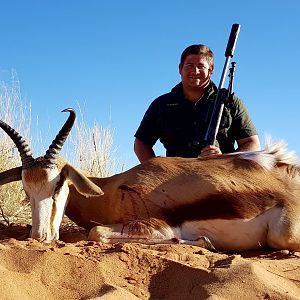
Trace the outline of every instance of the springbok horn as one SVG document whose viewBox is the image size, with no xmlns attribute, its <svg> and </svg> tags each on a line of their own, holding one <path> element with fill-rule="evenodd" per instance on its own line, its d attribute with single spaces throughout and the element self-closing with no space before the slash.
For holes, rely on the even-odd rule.
<svg viewBox="0 0 300 300">
<path fill-rule="evenodd" d="M 4 122 L 0 120 L 0 127 L 5 131 L 15 144 L 20 154 L 22 163 L 22 168 L 25 169 L 29 168 L 33 166 L 35 161 L 33 157 L 32 158 L 32 153 L 30 148 L 24 139 L 20 134 L 7 124 Z"/>
<path fill-rule="evenodd" d="M 22 167 L 16 167 L 11 169 L 10 169 L 6 171 L 1 172 L 0 175 L 0 186 L 11 182 L 18 181 L 22 179 L 22 174 L 21 176 L 22 171 Z"/>
<path fill-rule="evenodd" d="M 70 132 L 75 121 L 76 116 L 75 112 L 72 108 L 68 108 L 62 111 L 63 112 L 69 112 L 70 114 L 67 120 L 61 129 L 56 137 L 52 142 L 44 157 L 48 162 L 50 166 L 54 164 L 63 145 Z"/>
</svg>

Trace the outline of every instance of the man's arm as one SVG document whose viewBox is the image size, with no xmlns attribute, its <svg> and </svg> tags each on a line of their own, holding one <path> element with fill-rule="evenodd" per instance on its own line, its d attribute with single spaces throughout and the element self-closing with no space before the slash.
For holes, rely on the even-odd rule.
<svg viewBox="0 0 300 300">
<path fill-rule="evenodd" d="M 238 148 L 236 151 L 237 152 L 253 151 L 257 151 L 261 149 L 260 146 L 260 142 L 257 134 L 249 137 L 237 140 Z M 200 157 L 211 157 L 215 156 L 223 154 L 222 153 L 218 147 L 214 146 L 208 146 L 203 149 L 202 150 L 199 156 Z"/>
<path fill-rule="evenodd" d="M 137 157 L 141 163 L 153 157 L 155 157 L 155 154 L 151 146 L 147 144 L 140 140 L 141 139 L 136 138 L 134 144 L 134 151 Z"/>
<path fill-rule="evenodd" d="M 260 141 L 259 140 L 258 135 L 254 135 L 249 137 L 237 140 L 238 148 L 236 151 L 238 152 L 239 151 L 243 152 L 244 151 L 257 151 L 261 149 L 260 145 Z"/>
</svg>

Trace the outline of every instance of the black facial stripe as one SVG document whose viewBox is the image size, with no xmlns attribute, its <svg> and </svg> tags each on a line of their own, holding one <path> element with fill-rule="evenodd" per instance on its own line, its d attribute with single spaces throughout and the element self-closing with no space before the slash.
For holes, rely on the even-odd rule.
<svg viewBox="0 0 300 300">
<path fill-rule="evenodd" d="M 55 195 L 59 192 L 62 187 L 64 183 L 66 178 L 65 177 L 64 175 L 60 174 L 59 177 L 60 175 L 60 179 L 57 183 L 55 189 L 53 198 L 54 196 L 55 198 Z"/>
</svg>

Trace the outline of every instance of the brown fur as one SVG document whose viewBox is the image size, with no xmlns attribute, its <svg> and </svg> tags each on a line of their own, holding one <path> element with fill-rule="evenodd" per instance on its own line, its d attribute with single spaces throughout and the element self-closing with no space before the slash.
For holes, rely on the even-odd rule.
<svg viewBox="0 0 300 300">
<path fill-rule="evenodd" d="M 105 191 L 103 196 L 84 199 L 78 192 L 71 187 L 66 214 L 79 225 L 90 228 L 98 223 L 107 224 L 121 223 L 141 218 L 156 218 L 166 220 L 173 225 L 177 225 L 186 220 L 192 220 L 220 218 L 224 219 L 237 218 L 251 218 L 274 206 L 283 206 L 288 189 L 290 193 L 293 180 L 285 167 L 276 167 L 271 171 L 265 170 L 255 162 L 229 156 L 224 156 L 214 159 L 156 158 L 133 168 L 123 173 L 107 178 L 89 178 Z M 298 192 L 294 190 L 295 196 L 298 196 Z"/>
<path fill-rule="evenodd" d="M 32 168 L 24 170 L 23 171 L 23 180 L 24 180 L 29 183 L 32 182 L 37 182 L 37 181 L 41 182 L 48 181 L 48 173 L 46 169 L 42 168 L 38 168 L 34 167 L 36 168 Z"/>
</svg>

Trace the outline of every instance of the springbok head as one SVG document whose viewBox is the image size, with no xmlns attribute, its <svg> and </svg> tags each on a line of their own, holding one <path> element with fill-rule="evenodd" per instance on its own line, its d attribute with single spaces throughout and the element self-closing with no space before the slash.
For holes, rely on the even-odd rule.
<svg viewBox="0 0 300 300">
<path fill-rule="evenodd" d="M 67 202 L 67 198 L 69 193 L 69 181 L 71 181 L 79 192 L 86 196 L 103 195 L 102 190 L 92 182 L 82 173 L 78 170 L 59 157 L 59 153 L 75 121 L 76 115 L 73 109 L 68 108 L 62 111 L 70 113 L 69 117 L 50 146 L 45 155 L 34 159 L 30 148 L 22 136 L 7 124 L 0 120 L 0 126 L 9 136 L 15 144 L 20 154 L 22 163 L 22 167 L 15 168 L 1 173 L 1 184 L 3 184 L 18 180 L 22 180 L 24 190 L 29 197 L 32 213 L 32 227 L 30 235 L 31 237 L 40 241 L 50 241 L 59 239 L 59 228 L 61 224 Z"/>
</svg>

